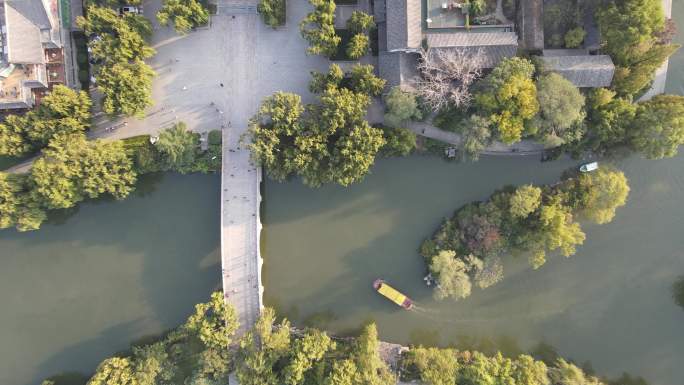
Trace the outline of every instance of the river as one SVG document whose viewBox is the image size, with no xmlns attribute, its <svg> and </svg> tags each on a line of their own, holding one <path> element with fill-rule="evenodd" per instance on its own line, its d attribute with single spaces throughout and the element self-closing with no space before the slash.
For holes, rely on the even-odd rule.
<svg viewBox="0 0 684 385">
<path fill-rule="evenodd" d="M 684 156 L 662 161 L 645 161 L 635 157 L 616 162 L 629 176 L 632 189 L 627 207 L 620 209 L 614 223 L 602 226 L 585 226 L 587 241 L 571 259 L 553 258 L 540 271 L 532 272 L 522 261 L 507 264 L 507 279 L 486 291 L 476 290 L 470 298 L 458 303 L 433 301 L 421 278 L 425 268 L 415 249 L 451 211 L 466 202 L 484 198 L 504 184 L 555 182 L 563 169 L 577 165 L 570 160 L 542 164 L 531 158 L 485 158 L 474 164 L 449 163 L 431 156 L 380 160 L 364 182 L 346 189 L 332 186 L 311 190 L 298 183 L 266 183 L 262 245 L 265 267 L 266 302 L 300 325 L 317 325 L 343 334 L 370 320 L 378 322 L 383 339 L 407 343 L 472 345 L 472 339 L 484 345 L 488 336 L 496 347 L 512 352 L 543 341 L 579 363 L 589 362 L 599 374 L 615 376 L 624 371 L 645 377 L 653 385 L 682 384 L 678 370 L 684 356 L 684 311 L 674 305 L 668 289 L 678 275 L 684 274 L 684 205 Z M 0 342 L 0 385 L 35 385 L 48 375 L 69 372 L 91 373 L 99 361 L 129 346 L 131 341 L 159 333 L 182 322 L 196 303 L 206 300 L 219 283 L 219 177 L 170 175 L 145 177 L 135 195 L 122 202 L 103 200 L 81 204 L 76 213 L 54 216 L 39 232 L 21 233 L 10 230 L 0 231 Z M 392 306 L 369 288 L 372 279 L 382 276 L 418 301 L 419 312 L 406 312 Z M 670 59 L 667 92 L 684 94 L 684 50 Z M 674 0 L 674 18 L 684 21 L 684 0 Z M 684 43 L 684 34 L 678 33 L 677 42 Z"/>
<path fill-rule="evenodd" d="M 18 233 L 13 230 L 0 231 L 1 268 L 0 273 L 0 385 L 36 385 L 49 375 L 67 372 L 91 373 L 99 362 L 117 351 L 126 349 L 132 341 L 147 336 L 155 335 L 184 321 L 196 303 L 206 301 L 209 295 L 220 284 L 219 233 L 220 178 L 216 176 L 166 174 L 143 177 L 133 196 L 121 202 L 103 200 L 81 204 L 76 214 L 51 216 L 51 222 L 35 232 Z"/>
<path fill-rule="evenodd" d="M 311 190 L 297 182 L 283 183 L 266 182 L 262 250 L 264 261 L 265 302 L 300 326 L 312 325 L 343 333 L 356 329 L 369 319 L 378 323 L 381 337 L 389 341 L 418 344 L 493 347 L 510 352 L 529 349 L 542 342 L 554 348 L 559 354 L 593 367 L 598 374 L 615 377 L 624 372 L 644 377 L 652 385 L 682 385 L 681 365 L 684 361 L 684 310 L 674 304 L 670 289 L 677 276 L 684 275 L 684 154 L 671 160 L 649 161 L 634 157 L 613 162 L 628 175 L 632 189 L 627 206 L 620 209 L 614 221 L 606 225 L 583 225 L 588 239 L 573 258 L 554 257 L 541 269 L 533 272 L 522 259 L 508 263 L 503 282 L 486 290 L 475 290 L 470 298 L 459 302 L 435 302 L 421 279 L 426 269 L 417 251 L 421 241 L 432 234 L 443 218 L 468 201 L 483 199 L 504 184 L 545 183 L 556 181 L 564 169 L 578 165 L 571 160 L 543 163 L 531 158 L 484 158 L 474 164 L 457 164 L 423 156 L 378 161 L 366 181 L 346 189 L 332 186 Z M 418 301 L 418 311 L 405 312 L 371 290 L 371 281 L 380 276 Z M 684 50 L 680 50 L 670 60 L 667 93 L 684 94 Z M 674 0 L 673 18 L 684 21 L 684 1 Z M 675 42 L 684 43 L 681 26 Z"/>
</svg>

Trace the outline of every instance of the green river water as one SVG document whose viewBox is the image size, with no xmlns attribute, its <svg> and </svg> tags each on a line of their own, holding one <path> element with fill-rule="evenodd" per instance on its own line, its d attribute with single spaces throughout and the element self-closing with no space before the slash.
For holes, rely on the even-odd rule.
<svg viewBox="0 0 684 385">
<path fill-rule="evenodd" d="M 675 306 L 668 288 L 684 268 L 684 156 L 662 161 L 645 161 L 635 157 L 615 162 L 628 175 L 632 189 L 627 206 L 620 209 L 612 224 L 584 227 L 588 239 L 571 259 L 553 258 L 539 271 L 532 272 L 522 260 L 508 262 L 504 281 L 461 302 L 435 302 L 422 280 L 424 265 L 416 251 L 422 239 L 430 235 L 443 218 L 465 202 L 484 198 L 504 184 L 555 182 L 563 170 L 578 163 L 567 160 L 542 164 L 532 158 L 484 158 L 474 164 L 449 163 L 433 157 L 379 160 L 367 180 L 347 189 L 332 187 L 311 190 L 298 183 L 265 183 L 262 245 L 266 302 L 299 325 L 317 325 L 343 334 L 372 319 L 378 323 L 383 339 L 404 343 L 468 345 L 487 338 L 504 351 L 527 349 L 542 341 L 580 363 L 589 362 L 599 374 L 616 376 L 624 371 L 645 377 L 652 385 L 683 385 L 680 366 L 684 361 L 684 310 Z M 0 231 L 0 385 L 33 385 L 52 374 L 74 372 L 90 373 L 103 358 L 128 347 L 132 341 L 159 333 L 182 322 L 195 303 L 206 300 L 210 292 L 219 286 L 219 176 L 171 175 L 145 177 L 134 196 L 122 202 L 104 201 L 84 203 L 77 212 L 52 218 L 39 232 Z M 417 301 L 418 311 L 405 312 L 378 296 L 369 286 L 375 277 L 383 277 Z M 684 50 L 671 58 L 667 92 L 684 94 Z M 684 0 L 674 0 L 674 19 L 684 20 Z"/>
</svg>

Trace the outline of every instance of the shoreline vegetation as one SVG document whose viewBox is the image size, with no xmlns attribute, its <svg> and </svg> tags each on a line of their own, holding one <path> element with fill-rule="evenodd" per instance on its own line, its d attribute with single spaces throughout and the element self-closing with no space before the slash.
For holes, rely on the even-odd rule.
<svg viewBox="0 0 684 385">
<path fill-rule="evenodd" d="M 505 256 L 528 255 L 529 263 L 534 270 L 545 264 L 548 253 L 557 253 L 567 257 L 573 255 L 586 238 L 577 219 L 584 219 L 597 224 L 609 223 L 614 218 L 616 209 L 625 204 L 629 193 L 628 181 L 622 172 L 608 167 L 603 167 L 595 172 L 568 176 L 556 184 L 543 186 L 524 185 L 519 187 L 507 186 L 496 192 L 485 201 L 470 203 L 458 209 L 451 218 L 446 219 L 432 237 L 422 243 L 420 253 L 425 260 L 431 275 L 437 284 L 434 295 L 437 299 L 451 298 L 455 300 L 466 298 L 471 294 L 473 285 L 483 289 L 492 286 L 504 278 L 504 271 L 501 258 Z"/>
<path fill-rule="evenodd" d="M 419 346 L 405 347 L 380 341 L 375 323 L 366 324 L 354 337 L 336 337 L 314 328 L 300 330 L 293 327 L 287 319 L 279 319 L 271 308 L 265 308 L 254 326 L 241 337 L 235 335 L 238 325 L 235 309 L 224 301 L 222 293 L 214 292 L 209 302 L 196 305 L 195 310 L 185 323 L 154 340 L 145 344 L 132 345 L 131 349 L 103 360 L 90 377 L 82 377 L 78 384 L 97 385 L 145 385 L 162 384 L 215 385 L 228 383 L 229 377 L 236 378 L 241 385 L 394 385 L 399 381 L 418 381 L 425 385 L 487 384 L 530 385 L 567 385 L 571 384 L 596 385 L 624 383 L 604 380 L 560 357 L 549 346 L 536 348 L 531 355 L 520 352 L 507 356 L 498 351 L 488 355 L 478 351 Z M 43 381 L 42 385 L 61 385 L 61 375 L 55 375 Z M 646 383 L 638 377 L 634 383 Z M 632 378 L 625 374 L 622 378 Z"/>
</svg>

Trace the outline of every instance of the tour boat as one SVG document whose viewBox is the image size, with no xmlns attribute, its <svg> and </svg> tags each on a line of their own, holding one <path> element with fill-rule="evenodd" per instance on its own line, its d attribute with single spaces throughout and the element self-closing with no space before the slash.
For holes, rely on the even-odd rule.
<svg viewBox="0 0 684 385">
<path fill-rule="evenodd" d="M 589 172 L 597 170 L 599 168 L 598 163 L 599 162 L 590 162 L 592 163 L 587 163 L 580 166 L 579 170 L 582 172 Z"/>
<path fill-rule="evenodd" d="M 413 303 L 411 299 L 397 290 L 392 287 L 383 280 L 381 279 L 376 279 L 373 283 L 373 288 L 379 293 L 398 305 L 405 309 L 409 310 L 413 307 Z"/>
</svg>

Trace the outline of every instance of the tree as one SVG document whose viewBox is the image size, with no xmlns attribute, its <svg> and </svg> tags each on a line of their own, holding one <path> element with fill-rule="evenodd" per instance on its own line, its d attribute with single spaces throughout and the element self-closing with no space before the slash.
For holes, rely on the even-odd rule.
<svg viewBox="0 0 684 385">
<path fill-rule="evenodd" d="M 165 346 L 161 341 L 153 344 L 141 347 L 133 347 L 134 365 L 134 377 L 136 381 L 132 384 L 141 385 L 156 385 L 158 377 L 160 381 L 168 381 L 172 379 L 175 369 L 174 365 L 169 361 L 169 356 L 165 350 Z"/>
<path fill-rule="evenodd" d="M 351 73 L 350 86 L 352 91 L 366 95 L 375 97 L 380 95 L 386 83 L 384 79 L 375 76 L 374 71 L 374 67 L 371 65 L 365 65 L 357 64 L 352 67 Z"/>
<path fill-rule="evenodd" d="M 109 67 L 102 67 L 96 77 L 99 90 L 104 94 L 103 103 L 103 111 L 111 115 L 122 114 L 139 117 L 143 117 L 145 109 L 153 104 L 151 96 L 151 89 L 152 79 L 156 73 L 146 64 L 139 60 L 131 63 L 116 63 Z"/>
<path fill-rule="evenodd" d="M 680 45 L 670 45 L 655 45 L 637 59 L 634 59 L 634 63 L 628 67 L 617 66 L 613 80 L 612 87 L 622 96 L 636 95 L 650 85 L 653 80 L 655 71 L 675 52 L 680 48 Z"/>
<path fill-rule="evenodd" d="M 73 134 L 55 137 L 43 152 L 43 156 L 36 160 L 33 165 L 30 178 L 35 187 L 40 202 L 50 209 L 69 208 L 86 198 L 95 198 L 103 194 L 108 194 L 117 199 L 123 199 L 132 191 L 136 178 L 131 161 L 127 156 L 120 142 L 87 141 L 84 135 Z"/>
<path fill-rule="evenodd" d="M 577 204 L 580 208 L 580 213 L 587 218 L 598 224 L 603 224 L 611 222 L 615 215 L 615 210 L 619 207 L 624 206 L 630 190 L 627 179 L 621 171 L 613 170 L 609 168 L 602 168 L 594 172 L 583 174 L 579 176 L 578 181 L 579 194 L 581 201 Z"/>
<path fill-rule="evenodd" d="M 198 135 L 188 130 L 185 122 L 179 122 L 160 133 L 159 138 L 155 145 L 161 156 L 164 169 L 178 171 L 183 173 L 189 170 L 195 162 L 199 145 Z"/>
<path fill-rule="evenodd" d="M 462 142 L 461 143 L 461 149 L 464 157 L 473 160 L 478 160 L 480 152 L 484 151 L 491 142 L 491 136 L 490 123 L 488 119 L 477 115 L 472 115 L 466 120 L 462 122 L 460 130 Z"/>
<path fill-rule="evenodd" d="M 586 237 L 582 231 L 579 224 L 573 221 L 573 217 L 569 209 L 561 204 L 556 198 L 548 204 L 542 205 L 540 209 L 539 220 L 541 228 L 538 234 L 537 244 L 533 248 L 533 252 L 530 259 L 530 263 L 534 269 L 541 267 L 545 262 L 546 250 L 552 251 L 559 250 L 563 256 L 568 257 L 572 255 L 576 252 L 575 246 L 583 243 Z"/>
<path fill-rule="evenodd" d="M 519 218 L 524 219 L 537 210 L 541 203 L 542 190 L 538 187 L 531 185 L 524 185 L 517 188 L 510 198 L 510 214 L 515 218 Z"/>
<path fill-rule="evenodd" d="M 47 216 L 32 190 L 28 176 L 23 174 L 9 174 L 0 172 L 0 229 L 8 228 L 14 226 L 19 231 L 26 231 L 38 229 Z"/>
<path fill-rule="evenodd" d="M 254 327 L 245 334 L 240 343 L 236 365 L 236 376 L 240 384 L 247 385 L 279 385 L 283 382 L 279 378 L 279 372 L 274 366 L 278 361 L 286 356 L 290 349 L 291 338 L 289 321 L 285 320 L 279 325 L 275 325 L 275 312 L 270 308 L 264 308 Z"/>
<path fill-rule="evenodd" d="M 629 0 L 619 1 L 611 0 L 605 6 L 599 7 L 596 15 L 601 35 L 606 42 L 605 49 L 617 64 L 623 66 L 630 65 L 634 58 L 647 51 L 655 41 L 655 37 L 664 27 L 665 20 L 660 0 Z"/>
<path fill-rule="evenodd" d="M 471 293 L 472 286 L 466 264 L 461 260 L 456 258 L 456 253 L 451 250 L 443 250 L 433 257 L 429 267 L 430 271 L 438 282 L 437 288 L 434 293 L 435 297 L 440 300 L 450 297 L 456 300 L 468 297 Z"/>
<path fill-rule="evenodd" d="M 76 23 L 85 30 L 87 36 L 93 36 L 89 43 L 91 57 L 104 63 L 102 67 L 109 66 L 114 63 L 125 63 L 136 60 L 141 61 L 154 55 L 154 51 L 144 39 L 151 34 L 151 23 L 140 15 L 130 14 L 120 17 L 115 10 L 109 8 L 94 6 L 89 6 L 87 12 L 87 18 L 79 17 Z"/>
<path fill-rule="evenodd" d="M 417 367 L 422 383 L 430 385 L 456 385 L 457 376 L 460 366 L 456 356 L 456 352 L 452 349 L 424 348 L 421 346 L 410 351 L 409 362 Z"/>
<path fill-rule="evenodd" d="M 367 54 L 370 44 L 370 40 L 368 36 L 362 33 L 353 35 L 348 43 L 346 49 L 346 55 L 351 59 L 358 59 Z"/>
<path fill-rule="evenodd" d="M 565 48 L 576 48 L 580 46 L 584 40 L 586 35 L 586 31 L 581 27 L 577 27 L 570 30 L 566 33 L 564 37 L 565 43 Z"/>
<path fill-rule="evenodd" d="M 97 368 L 95 373 L 92 378 L 88 381 L 87 385 L 133 385 L 137 383 L 134 372 L 133 363 L 130 358 L 112 357 L 102 362 Z"/>
<path fill-rule="evenodd" d="M 370 99 L 367 95 L 356 93 L 348 89 L 329 86 L 320 94 L 320 104 L 302 107 L 298 95 L 279 92 L 264 100 L 258 113 L 251 121 L 249 131 L 251 142 L 249 146 L 253 160 L 265 167 L 270 176 L 278 180 L 283 180 L 294 174 L 299 175 L 305 184 L 316 187 L 326 183 L 333 182 L 346 186 L 363 178 L 373 163 L 376 155 L 385 143 L 380 129 L 372 127 L 364 119 Z"/>
<path fill-rule="evenodd" d="M 499 139 L 508 145 L 520 141 L 527 122 L 534 117 L 539 109 L 536 87 L 531 78 L 534 72 L 534 66 L 529 60 L 517 57 L 503 59 L 492 72 L 485 78 L 481 88 L 475 97 L 475 104 L 482 113 L 489 116 L 490 122 L 497 130 Z"/>
<path fill-rule="evenodd" d="M 376 27 L 374 17 L 362 11 L 353 11 L 350 17 L 347 21 L 347 29 L 353 34 L 366 34 Z"/>
<path fill-rule="evenodd" d="M 316 72 L 318 71 L 311 71 L 312 78 L 309 84 L 309 88 L 310 92 L 317 94 L 321 93 L 330 87 L 337 88 L 341 83 L 345 76 L 344 72 L 339 65 L 334 63 L 330 65 L 330 66 L 327 74 Z"/>
<path fill-rule="evenodd" d="M 451 106 L 468 106 L 471 100 L 470 87 L 476 79 L 480 77 L 486 58 L 482 50 L 473 52 L 461 49 L 451 49 L 447 50 L 435 49 L 421 50 L 421 58 L 418 63 L 418 67 L 421 77 L 416 83 L 417 92 L 422 98 L 426 105 L 434 111 L 438 111 Z"/>
<path fill-rule="evenodd" d="M 338 46 L 342 39 L 336 34 L 334 25 L 335 11 L 336 6 L 334 0 L 309 0 L 314 10 L 305 17 L 300 24 L 300 30 L 303 38 L 309 42 L 309 46 L 306 53 L 314 55 L 322 54 L 330 57 L 336 54 Z"/>
<path fill-rule="evenodd" d="M 98 60 L 102 63 L 95 67 L 94 75 L 99 89 L 104 95 L 102 102 L 103 110 L 110 115 L 124 114 L 132 116 L 142 117 L 146 108 L 152 105 L 151 94 L 151 82 L 154 72 L 144 61 L 156 52 L 144 41 L 151 33 L 151 23 L 140 15 L 132 14 L 127 14 L 121 17 L 112 9 L 94 6 L 89 6 L 87 14 L 87 19 L 82 17 L 77 18 L 77 24 L 85 30 L 86 34 L 93 37 L 89 43 L 92 58 Z"/>
<path fill-rule="evenodd" d="M 286 20 L 286 0 L 260 0 L 257 9 L 262 16 L 266 24 L 274 28 L 284 24 Z"/>
<path fill-rule="evenodd" d="M 232 305 L 227 305 L 221 292 L 213 292 L 209 302 L 196 305 L 194 314 L 190 316 L 182 328 L 197 337 L 208 348 L 224 350 L 228 348 L 232 341 L 233 336 L 239 326 L 236 312 Z"/>
<path fill-rule="evenodd" d="M 537 135 L 548 140 L 552 138 L 557 138 L 560 144 L 579 140 L 584 132 L 579 128 L 585 116 L 583 108 L 585 101 L 578 88 L 562 76 L 556 73 L 550 73 L 541 77 L 537 83 L 537 96 L 539 104 L 539 117 L 538 121 L 539 129 Z"/>
<path fill-rule="evenodd" d="M 384 126 L 382 127 L 385 144 L 381 150 L 384 156 L 390 157 L 393 156 L 407 156 L 415 150 L 416 146 L 416 134 L 405 128 L 397 128 Z"/>
<path fill-rule="evenodd" d="M 389 370 L 385 363 L 379 356 L 379 345 L 377 327 L 373 322 L 364 327 L 361 333 L 356 340 L 354 352 L 355 361 L 358 372 L 359 383 L 366 385 L 392 385 L 396 384 L 396 378 Z"/>
<path fill-rule="evenodd" d="M 582 370 L 573 364 L 568 362 L 561 358 L 559 358 L 555 367 L 548 369 L 548 374 L 553 385 L 604 385 L 601 381 L 595 377 L 586 375 Z"/>
<path fill-rule="evenodd" d="M 384 116 L 385 124 L 392 127 L 399 127 L 411 120 L 420 120 L 423 116 L 414 93 L 404 91 L 399 87 L 393 87 L 385 97 L 384 99 L 387 111 Z"/>
<path fill-rule="evenodd" d="M 352 359 L 345 359 L 343 360 L 338 360 L 333 363 L 332 369 L 329 375 L 326 379 L 324 385 L 354 385 L 358 383 L 358 374 L 356 365 Z"/>
<path fill-rule="evenodd" d="M 589 96 L 587 125 L 592 149 L 600 151 L 604 151 L 619 145 L 624 144 L 629 141 L 628 133 L 632 124 L 636 111 L 636 105 L 632 104 L 629 100 L 622 98 L 615 98 L 616 93 L 608 89 L 600 88 L 592 91 Z"/>
<path fill-rule="evenodd" d="M 156 17 L 161 25 L 166 26 L 173 21 L 174 27 L 177 33 L 186 34 L 191 29 L 208 23 L 209 14 L 202 4 L 195 0 L 164 0 L 161 8 L 157 13 Z"/>
<path fill-rule="evenodd" d="M 659 95 L 648 101 L 639 103 L 631 129 L 631 146 L 649 159 L 657 159 L 676 156 L 679 145 L 684 144 L 684 97 L 675 95 Z"/>
<path fill-rule="evenodd" d="M 303 338 L 296 340 L 293 345 L 290 362 L 284 369 L 284 376 L 285 384 L 292 385 L 297 385 L 302 383 L 304 378 L 304 373 L 310 369 L 317 362 L 323 359 L 326 352 L 335 348 L 335 343 L 323 332 L 316 330 L 308 330 Z"/>
<path fill-rule="evenodd" d="M 4 123 L 0 124 L 0 155 L 20 156 L 44 146 L 56 135 L 61 134 L 81 133 L 89 127 L 91 102 L 87 94 L 83 91 L 79 92 L 62 85 L 56 85 L 48 95 L 43 98 L 40 105 L 23 116 L 17 115 L 9 115 Z"/>
</svg>

